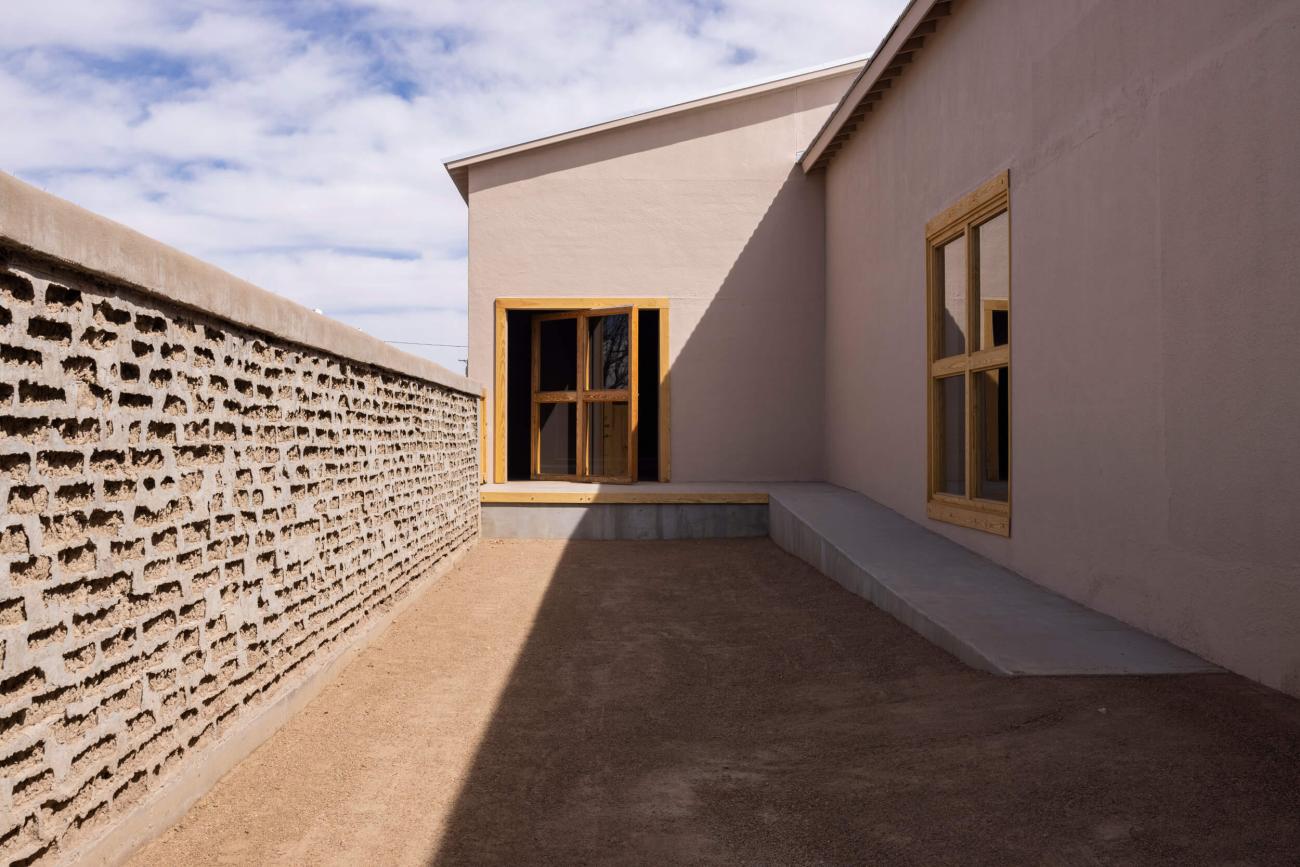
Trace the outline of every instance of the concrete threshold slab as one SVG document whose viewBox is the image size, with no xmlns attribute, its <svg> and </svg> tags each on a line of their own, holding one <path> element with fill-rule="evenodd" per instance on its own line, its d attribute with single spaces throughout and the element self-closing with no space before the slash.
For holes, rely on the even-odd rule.
<svg viewBox="0 0 1300 867">
<path fill-rule="evenodd" d="M 1221 670 L 1191 653 L 1059 595 L 932 532 L 860 494 L 828 484 L 770 484 L 770 534 L 778 545 L 890 614 L 969 665 L 1003 675 L 1145 675 L 1213 672 Z"/>
</svg>

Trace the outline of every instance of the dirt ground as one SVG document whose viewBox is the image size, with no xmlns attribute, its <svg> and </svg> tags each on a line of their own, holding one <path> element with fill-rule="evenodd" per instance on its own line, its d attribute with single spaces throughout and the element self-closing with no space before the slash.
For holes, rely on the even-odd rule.
<svg viewBox="0 0 1300 867">
<path fill-rule="evenodd" d="M 234 770 L 175 827 L 138 854 L 133 864 L 433 865 L 630 864 L 1111 865 L 1300 864 L 1300 703 L 1236 677 L 1003 679 L 971 670 L 763 539 L 690 542 L 484 542 L 415 604 L 308 707 Z"/>
</svg>

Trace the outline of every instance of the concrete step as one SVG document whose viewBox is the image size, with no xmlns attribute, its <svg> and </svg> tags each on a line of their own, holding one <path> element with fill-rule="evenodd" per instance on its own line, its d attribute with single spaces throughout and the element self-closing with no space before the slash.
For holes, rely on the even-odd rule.
<svg viewBox="0 0 1300 867">
<path fill-rule="evenodd" d="M 544 481 L 532 481 L 483 486 L 480 493 L 483 537 L 493 539 L 567 539 L 628 540 L 762 537 L 769 535 L 766 485 L 729 482 L 666 483 L 646 482 L 630 485 Z"/>
<path fill-rule="evenodd" d="M 855 593 L 867 599 L 969 665 L 1003 675 L 1141 675 L 1211 672 L 1221 670 L 1184 650 L 1059 595 L 932 532 L 860 494 L 824 483 L 769 484 L 769 532 L 777 544 Z"/>
<path fill-rule="evenodd" d="M 491 539 L 578 539 L 601 540 L 653 540 L 762 537 L 768 535 L 768 505 L 747 503 L 501 503 L 483 502 L 481 508 L 483 537 Z"/>
</svg>

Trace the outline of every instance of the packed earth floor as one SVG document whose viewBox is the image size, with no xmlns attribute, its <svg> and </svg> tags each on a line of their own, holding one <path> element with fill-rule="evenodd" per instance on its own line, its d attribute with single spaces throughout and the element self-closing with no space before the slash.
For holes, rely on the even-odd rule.
<svg viewBox="0 0 1300 867">
<path fill-rule="evenodd" d="M 684 542 L 483 542 L 426 591 L 307 707 L 229 774 L 174 827 L 136 855 L 134 865 L 909 864 L 1295 864 L 1300 862 L 1300 702 L 1228 674 L 1153 678 L 1000 678 L 970 669 L 763 539 Z"/>
</svg>

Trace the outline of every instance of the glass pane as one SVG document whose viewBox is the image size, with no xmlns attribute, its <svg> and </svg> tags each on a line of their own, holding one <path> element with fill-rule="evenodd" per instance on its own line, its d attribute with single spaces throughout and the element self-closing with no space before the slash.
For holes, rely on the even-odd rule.
<svg viewBox="0 0 1300 867">
<path fill-rule="evenodd" d="M 589 466 L 588 471 L 591 476 L 625 477 L 629 471 L 629 415 L 627 402 L 587 404 L 587 431 Z"/>
<path fill-rule="evenodd" d="M 539 469 L 542 474 L 572 475 L 577 473 L 577 457 L 576 420 L 577 408 L 575 403 L 539 404 Z"/>
<path fill-rule="evenodd" d="M 1001 368 L 974 374 L 974 392 L 977 415 L 976 445 L 979 470 L 976 477 L 977 497 L 1005 502 L 1008 497 L 1009 465 L 1009 368 Z"/>
<path fill-rule="evenodd" d="M 942 306 L 939 339 L 939 358 L 962 354 L 966 352 L 967 301 L 966 239 L 964 235 L 939 248 L 935 251 L 937 275 L 936 285 L 942 294 Z"/>
<path fill-rule="evenodd" d="M 938 464 L 935 491 L 965 496 L 965 459 L 966 455 L 965 434 L 965 375 L 959 375 L 939 380 L 936 384 L 936 428 Z"/>
<path fill-rule="evenodd" d="M 542 320 L 539 324 L 540 379 L 539 391 L 572 391 L 577 389 L 577 318 Z"/>
<path fill-rule="evenodd" d="M 629 388 L 629 316 L 624 314 L 588 318 L 589 388 L 595 390 L 622 390 Z"/>
<path fill-rule="evenodd" d="M 1009 343 L 1009 217 L 1005 211 L 975 228 L 976 236 L 978 295 L 980 299 L 979 349 L 988 349 Z"/>
</svg>

